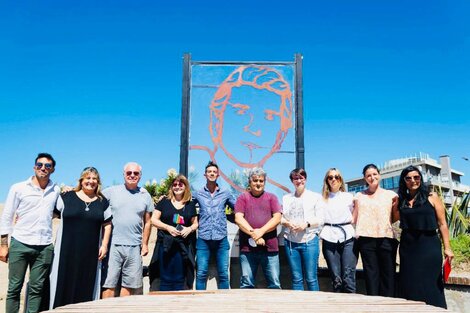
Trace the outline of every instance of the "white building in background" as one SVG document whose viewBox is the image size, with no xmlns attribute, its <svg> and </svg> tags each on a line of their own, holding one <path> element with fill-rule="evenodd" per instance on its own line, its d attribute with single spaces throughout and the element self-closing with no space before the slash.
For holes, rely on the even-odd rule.
<svg viewBox="0 0 470 313">
<path fill-rule="evenodd" d="M 399 184 L 399 178 L 402 170 L 410 165 L 414 165 L 420 169 L 424 177 L 424 181 L 428 184 L 431 191 L 441 189 L 446 206 L 451 206 L 455 199 L 470 190 L 470 186 L 461 183 L 461 177 L 464 176 L 464 173 L 451 168 L 449 156 L 445 155 L 439 157 L 439 163 L 437 160 L 430 158 L 428 154 L 420 153 L 419 155 L 392 160 L 386 162 L 381 166 L 379 166 L 382 180 L 381 185 L 382 188 L 397 191 Z M 366 189 L 366 184 L 362 177 L 344 181 L 347 183 L 347 190 L 354 193 Z"/>
</svg>

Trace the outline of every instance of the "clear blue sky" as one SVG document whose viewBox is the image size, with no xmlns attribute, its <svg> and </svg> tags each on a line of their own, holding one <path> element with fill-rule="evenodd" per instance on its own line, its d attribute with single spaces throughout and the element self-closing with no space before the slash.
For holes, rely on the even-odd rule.
<svg viewBox="0 0 470 313">
<path fill-rule="evenodd" d="M 4 202 L 9 186 L 30 176 L 37 152 L 47 151 L 54 155 L 58 163 L 53 180 L 73 185 L 83 168 L 91 164 L 100 170 L 105 186 L 121 182 L 122 165 L 133 159 L 144 166 L 143 181 L 154 178 L 160 179 L 170 167 L 178 168 L 180 130 L 182 55 L 190 51 L 194 60 L 241 60 L 292 61 L 295 52 L 303 53 L 306 165 L 311 189 L 318 190 L 326 168 L 339 167 L 346 178 L 358 177 L 364 164 L 371 162 L 379 163 L 424 151 L 436 159 L 443 154 L 450 154 L 453 167 L 470 175 L 470 163 L 461 157 L 470 157 L 470 23 L 470 6 L 468 1 L 252 1 L 59 1 L 0 1 L 0 158 L 4 174 L 0 182 L 0 202 Z M 464 176 L 463 182 L 470 185 L 470 179 Z"/>
</svg>

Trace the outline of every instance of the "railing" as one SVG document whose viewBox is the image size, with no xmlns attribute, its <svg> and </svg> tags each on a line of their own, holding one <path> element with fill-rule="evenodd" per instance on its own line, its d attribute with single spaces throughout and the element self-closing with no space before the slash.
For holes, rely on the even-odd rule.
<svg viewBox="0 0 470 313">
<path fill-rule="evenodd" d="M 434 159 L 430 158 L 428 154 L 422 153 L 418 154 L 420 155 L 398 159 L 392 160 L 385 162 L 383 166 L 381 166 L 381 169 L 384 170 L 400 168 L 403 168 L 404 166 L 413 164 L 419 162 L 426 162 L 433 165 L 437 167 L 440 167 L 439 163 Z"/>
</svg>

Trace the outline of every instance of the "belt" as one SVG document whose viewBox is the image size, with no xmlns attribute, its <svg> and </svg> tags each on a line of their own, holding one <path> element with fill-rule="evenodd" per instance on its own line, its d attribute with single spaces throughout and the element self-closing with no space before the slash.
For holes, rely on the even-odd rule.
<svg viewBox="0 0 470 313">
<path fill-rule="evenodd" d="M 341 230 L 344 236 L 344 240 L 346 240 L 347 235 L 346 232 L 342 226 L 349 225 L 352 223 L 350 222 L 346 222 L 348 223 L 339 223 L 335 224 L 329 223 L 324 223 L 324 225 L 338 228 Z"/>
</svg>

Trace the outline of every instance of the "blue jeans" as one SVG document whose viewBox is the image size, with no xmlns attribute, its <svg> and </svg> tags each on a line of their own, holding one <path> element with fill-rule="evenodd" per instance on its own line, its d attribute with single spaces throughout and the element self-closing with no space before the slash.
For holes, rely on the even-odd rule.
<svg viewBox="0 0 470 313">
<path fill-rule="evenodd" d="M 280 271 L 279 256 L 278 252 L 254 251 L 250 252 L 241 252 L 239 259 L 241 267 L 241 271 L 240 288 L 255 288 L 255 280 L 258 266 L 261 265 L 267 284 L 267 288 L 272 289 L 280 289 Z"/>
<path fill-rule="evenodd" d="M 349 239 L 342 243 L 334 243 L 323 240 L 322 248 L 323 254 L 326 260 L 331 275 L 333 290 L 335 292 L 355 293 L 356 289 L 356 271 L 357 257 L 354 251 L 354 239 Z"/>
<path fill-rule="evenodd" d="M 304 290 L 304 275 L 306 281 L 308 290 L 313 291 L 319 291 L 319 287 L 317 274 L 317 270 L 319 254 L 319 239 L 316 235 L 313 239 L 305 243 L 298 243 L 292 242 L 286 239 L 284 245 L 292 276 L 292 286 L 293 290 Z"/>
<path fill-rule="evenodd" d="M 211 253 L 215 253 L 216 257 L 218 276 L 218 289 L 229 289 L 229 256 L 230 246 L 227 237 L 220 240 L 206 240 L 199 238 L 197 239 L 196 248 L 196 259 L 197 263 L 196 280 L 196 290 L 205 290 L 207 286 L 207 279 Z"/>
</svg>

